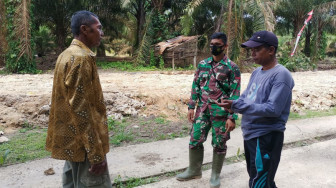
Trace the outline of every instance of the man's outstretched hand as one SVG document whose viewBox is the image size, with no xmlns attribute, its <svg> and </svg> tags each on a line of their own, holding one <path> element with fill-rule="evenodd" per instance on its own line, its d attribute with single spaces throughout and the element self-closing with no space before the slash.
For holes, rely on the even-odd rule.
<svg viewBox="0 0 336 188">
<path fill-rule="evenodd" d="M 218 106 L 223 107 L 228 110 L 230 110 L 232 105 L 232 100 L 227 100 L 221 99 L 221 103 L 218 103 L 216 100 L 215 102 Z"/>
<path fill-rule="evenodd" d="M 235 120 L 229 119 L 228 118 L 225 125 L 226 131 L 226 133 L 233 131 L 235 129 L 236 123 L 235 125 Z"/>
<path fill-rule="evenodd" d="M 90 170 L 89 168 L 89 172 L 95 175 L 99 176 L 103 174 L 104 174 L 104 173 L 107 169 L 107 164 L 106 159 L 100 163 L 95 164 L 91 165 Z"/>
<path fill-rule="evenodd" d="M 189 122 L 192 123 L 193 123 L 194 119 L 194 109 L 189 109 L 188 112 L 188 116 L 187 114 Z"/>
</svg>

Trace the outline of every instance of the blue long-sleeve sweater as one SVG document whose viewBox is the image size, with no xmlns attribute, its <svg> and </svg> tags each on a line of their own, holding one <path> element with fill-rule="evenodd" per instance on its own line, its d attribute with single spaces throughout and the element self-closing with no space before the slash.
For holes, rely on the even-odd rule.
<svg viewBox="0 0 336 188">
<path fill-rule="evenodd" d="M 257 68 L 252 74 L 247 88 L 239 98 L 233 102 L 231 107 L 233 111 L 242 114 L 242 128 L 244 139 L 247 140 L 264 135 L 272 131 L 285 131 L 285 125 L 288 119 L 292 97 L 292 90 L 294 86 L 294 81 L 289 71 L 283 66 L 278 64 L 273 68 L 265 71 L 260 68 L 262 67 Z"/>
</svg>

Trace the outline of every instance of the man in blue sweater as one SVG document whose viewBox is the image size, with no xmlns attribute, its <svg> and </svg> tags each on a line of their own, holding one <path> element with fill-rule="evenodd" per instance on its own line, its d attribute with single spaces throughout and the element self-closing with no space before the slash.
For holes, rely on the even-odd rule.
<svg viewBox="0 0 336 188">
<path fill-rule="evenodd" d="M 241 45 L 244 48 L 251 48 L 254 62 L 262 66 L 254 71 L 251 76 L 247 88 L 238 100 L 222 100 L 218 105 L 242 114 L 242 119 L 241 123 L 244 140 L 244 147 L 248 173 L 250 177 L 249 182 L 249 187 L 258 188 L 272 188 L 276 187 L 274 179 L 278 165 L 280 161 L 281 151 L 283 146 L 285 126 L 289 116 L 292 97 L 292 91 L 294 84 L 291 74 L 285 67 L 277 63 L 276 57 L 276 53 L 278 45 L 278 39 L 274 33 L 266 31 L 255 32 L 249 40 Z"/>
</svg>

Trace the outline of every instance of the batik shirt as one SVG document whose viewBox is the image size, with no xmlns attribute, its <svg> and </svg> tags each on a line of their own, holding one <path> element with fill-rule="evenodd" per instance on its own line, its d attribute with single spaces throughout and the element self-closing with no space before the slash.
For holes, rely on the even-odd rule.
<svg viewBox="0 0 336 188">
<path fill-rule="evenodd" d="M 220 102 L 220 99 L 225 99 L 234 100 L 239 98 L 240 92 L 240 82 L 241 78 L 240 71 L 237 65 L 225 56 L 220 62 L 215 62 L 212 57 L 206 59 L 200 62 L 194 76 L 190 100 L 188 106 L 189 109 L 194 109 L 197 104 L 202 112 L 209 108 L 214 107 L 220 110 L 225 111 L 225 109 L 215 105 L 214 101 Z M 227 112 L 227 119 L 237 119 L 237 114 Z"/>
<path fill-rule="evenodd" d="M 94 164 L 102 162 L 105 158 L 106 153 L 109 151 L 109 141 L 106 112 L 106 108 L 104 102 L 103 94 L 95 61 L 95 54 L 86 46 L 81 41 L 74 39 L 71 44 L 58 58 L 55 69 L 52 94 L 50 114 L 49 118 L 48 133 L 46 143 L 46 149 L 51 152 L 53 158 L 75 162 L 83 162 L 86 156 L 90 163 Z"/>
</svg>

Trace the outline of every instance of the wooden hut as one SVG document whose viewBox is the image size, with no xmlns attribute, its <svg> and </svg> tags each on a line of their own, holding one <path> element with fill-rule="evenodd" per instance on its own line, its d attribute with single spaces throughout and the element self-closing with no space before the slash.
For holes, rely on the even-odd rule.
<svg viewBox="0 0 336 188">
<path fill-rule="evenodd" d="M 166 67 L 171 67 L 175 70 L 175 67 L 187 67 L 191 65 L 196 66 L 197 51 L 198 36 L 179 36 L 174 38 L 173 38 L 164 42 L 161 42 L 155 45 L 155 54 L 156 56 L 160 55 L 163 57 L 165 64 Z"/>
</svg>

